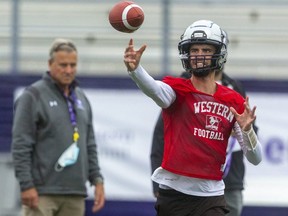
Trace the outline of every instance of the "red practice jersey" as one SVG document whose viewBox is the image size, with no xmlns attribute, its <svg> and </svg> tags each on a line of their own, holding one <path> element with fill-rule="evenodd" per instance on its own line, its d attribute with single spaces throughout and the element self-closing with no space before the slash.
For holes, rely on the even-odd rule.
<svg viewBox="0 0 288 216">
<path fill-rule="evenodd" d="M 226 154 L 227 143 L 234 124 L 236 120 L 230 110 L 233 106 L 238 113 L 244 112 L 244 98 L 238 93 L 224 86 L 217 84 L 217 89 L 214 95 L 206 94 L 195 89 L 190 80 L 181 78 L 165 77 L 163 81 L 167 84 L 172 87 L 176 94 L 176 99 L 170 107 L 163 109 L 164 131 L 164 154 L 163 161 L 161 166 L 168 171 L 181 175 L 198 178 L 217 180 L 221 180 L 222 178 Z"/>
</svg>

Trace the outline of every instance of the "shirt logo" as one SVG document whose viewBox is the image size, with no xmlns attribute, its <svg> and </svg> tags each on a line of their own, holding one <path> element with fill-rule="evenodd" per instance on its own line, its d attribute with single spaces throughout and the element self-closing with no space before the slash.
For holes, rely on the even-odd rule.
<svg viewBox="0 0 288 216">
<path fill-rule="evenodd" d="M 57 106 L 58 106 L 58 105 L 57 101 L 49 101 L 49 103 L 50 107 Z"/>
<path fill-rule="evenodd" d="M 211 130 L 218 131 L 219 125 L 221 121 L 221 118 L 216 116 L 208 115 L 206 117 L 206 124 L 205 128 Z"/>
</svg>

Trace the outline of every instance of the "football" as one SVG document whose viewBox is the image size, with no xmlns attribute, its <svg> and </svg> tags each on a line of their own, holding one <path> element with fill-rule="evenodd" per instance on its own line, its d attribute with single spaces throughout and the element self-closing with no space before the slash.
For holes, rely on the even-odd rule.
<svg viewBox="0 0 288 216">
<path fill-rule="evenodd" d="M 127 33 L 131 33 L 135 31 L 140 28 L 140 27 L 144 21 L 144 12 L 142 8 L 138 5 L 131 1 L 121 1 L 116 4 L 112 8 L 109 13 L 109 21 L 113 28 L 121 32 Z"/>
</svg>

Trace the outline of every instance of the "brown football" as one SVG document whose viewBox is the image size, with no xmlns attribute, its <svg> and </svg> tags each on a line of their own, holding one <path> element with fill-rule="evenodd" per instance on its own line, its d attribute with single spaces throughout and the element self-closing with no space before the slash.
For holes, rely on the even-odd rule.
<svg viewBox="0 0 288 216">
<path fill-rule="evenodd" d="M 113 28 L 121 32 L 130 33 L 131 33 L 135 31 L 140 28 L 140 27 L 144 21 L 144 12 L 142 8 L 134 2 L 130 1 L 121 1 L 116 4 L 112 8 L 109 13 L 109 21 Z"/>
</svg>

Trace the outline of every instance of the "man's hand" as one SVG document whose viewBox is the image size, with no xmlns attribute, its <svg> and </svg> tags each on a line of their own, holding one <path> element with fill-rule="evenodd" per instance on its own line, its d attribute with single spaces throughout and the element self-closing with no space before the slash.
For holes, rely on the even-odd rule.
<svg viewBox="0 0 288 216">
<path fill-rule="evenodd" d="M 92 212 L 94 212 L 94 213 L 98 211 L 104 207 L 105 202 L 105 198 L 104 187 L 103 183 L 98 183 L 97 185 L 96 183 L 94 194 L 94 204 L 92 208 Z"/>
<path fill-rule="evenodd" d="M 246 99 L 244 103 L 245 108 L 244 112 L 240 115 L 232 106 L 230 109 L 231 111 L 234 115 L 238 123 L 242 130 L 242 131 L 246 131 L 246 132 L 250 130 L 252 126 L 252 123 L 255 121 L 256 117 L 255 113 L 256 109 L 256 106 L 254 106 L 252 110 L 250 109 L 249 104 L 249 99 L 247 96 Z"/>
<path fill-rule="evenodd" d="M 27 190 L 21 192 L 21 198 L 22 204 L 31 208 L 37 208 L 38 206 L 39 199 L 37 190 L 35 188 L 31 188 Z"/>
<path fill-rule="evenodd" d="M 134 50 L 133 39 L 130 39 L 128 46 L 129 47 L 126 47 L 124 54 L 124 62 L 126 66 L 128 71 L 134 71 L 138 66 L 140 62 L 141 57 L 146 48 L 146 45 L 143 45 L 140 49 L 136 51 Z"/>
</svg>

